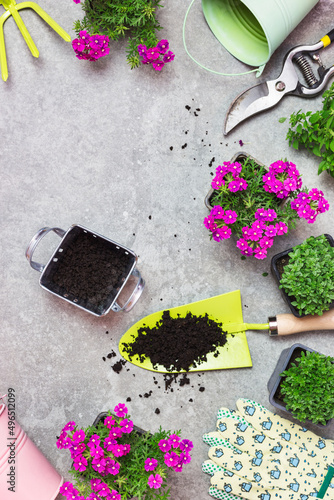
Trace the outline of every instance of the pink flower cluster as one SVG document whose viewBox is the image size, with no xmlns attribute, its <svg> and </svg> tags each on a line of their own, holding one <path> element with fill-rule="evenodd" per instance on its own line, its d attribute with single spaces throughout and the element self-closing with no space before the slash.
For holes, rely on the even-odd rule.
<svg viewBox="0 0 334 500">
<path fill-rule="evenodd" d="M 184 465 L 190 462 L 191 460 L 190 452 L 193 447 L 192 441 L 185 439 L 181 440 L 180 437 L 173 433 L 167 440 L 162 439 L 159 443 L 159 448 L 164 454 L 164 462 L 167 466 L 172 468 L 175 472 L 181 472 Z"/>
<path fill-rule="evenodd" d="M 239 176 L 242 170 L 242 165 L 238 162 L 231 163 L 229 162 L 224 162 L 223 165 L 219 165 L 216 169 L 216 174 L 211 184 L 212 188 L 218 190 L 223 186 L 231 192 L 235 192 L 239 191 L 246 190 L 248 185 L 246 181 Z"/>
<path fill-rule="evenodd" d="M 91 436 L 87 443 L 84 442 L 86 437 L 84 430 L 76 430 L 76 422 L 70 422 L 64 427 L 57 441 L 57 447 L 60 449 L 69 449 L 73 463 L 73 467 L 77 470 L 81 472 L 85 471 L 88 466 L 88 461 L 90 462 L 93 469 L 103 477 L 109 474 L 113 475 L 117 475 L 120 469 L 120 465 L 114 458 L 123 456 L 130 452 L 130 445 L 117 443 L 117 439 L 123 435 L 131 433 L 133 429 L 133 422 L 127 418 L 127 407 L 123 404 L 118 404 L 114 409 L 114 413 L 118 417 L 117 421 L 113 416 L 106 417 L 103 424 L 110 430 L 109 434 L 102 443 L 100 437 L 97 433 Z M 91 480 L 92 493 L 86 498 L 89 500 L 100 500 L 99 494 L 105 500 L 121 500 L 121 497 L 116 490 L 110 490 L 107 484 L 98 479 Z M 60 488 L 60 492 L 69 500 L 85 500 L 71 483 L 67 482 Z"/>
<path fill-rule="evenodd" d="M 242 237 L 238 240 L 236 245 L 240 250 L 242 255 L 249 256 L 253 256 L 258 259 L 264 259 L 267 255 L 267 250 L 274 244 L 274 237 L 287 233 L 288 229 L 287 225 L 283 222 L 272 223 L 277 217 L 276 212 L 272 209 L 265 210 L 263 209 L 258 209 L 255 213 L 255 221 L 250 227 L 246 226 L 242 228 Z"/>
<path fill-rule="evenodd" d="M 79 34 L 79 38 L 74 39 L 71 43 L 77 58 L 85 60 L 94 61 L 104 56 L 108 55 L 110 51 L 109 46 L 109 37 L 102 35 L 91 35 L 86 31 L 82 30 Z"/>
<path fill-rule="evenodd" d="M 297 171 L 296 165 L 290 162 L 286 162 L 279 160 L 270 165 L 268 173 L 263 176 L 264 188 L 268 193 L 275 193 L 278 198 L 283 199 L 288 197 L 294 191 L 301 189 L 302 185 L 302 180 L 298 170 Z"/>
<path fill-rule="evenodd" d="M 61 486 L 59 492 L 63 495 L 69 500 L 121 500 L 121 495 L 115 490 L 109 488 L 107 484 L 103 482 L 99 479 L 93 479 L 90 481 L 91 487 L 91 493 L 86 497 L 80 494 L 78 490 L 74 486 L 71 482 L 67 481 Z"/>
<path fill-rule="evenodd" d="M 128 418 L 126 405 L 118 404 L 114 409 L 115 416 L 107 416 L 104 420 L 104 425 L 109 431 L 108 436 L 102 441 L 98 433 L 86 437 L 85 430 L 77 429 L 76 422 L 68 422 L 62 430 L 57 442 L 57 448 L 62 449 L 69 449 L 73 462 L 73 468 L 80 472 L 84 472 L 89 465 L 102 477 L 89 480 L 91 491 L 88 497 L 83 497 L 71 482 L 65 482 L 60 488 L 60 493 L 70 500 L 121 500 L 121 494 L 109 486 L 102 479 L 109 475 L 116 476 L 119 472 L 122 465 L 115 459 L 129 453 L 131 448 L 129 444 L 121 444 L 117 440 L 123 436 L 132 432 L 134 423 Z M 161 453 L 159 458 L 163 460 L 165 465 L 178 472 L 182 471 L 183 465 L 191 461 L 190 452 L 194 444 L 189 440 L 180 438 L 177 434 L 172 434 L 166 439 L 161 439 L 158 444 Z M 156 472 L 149 475 L 147 482 L 148 487 L 152 489 L 159 489 L 163 483 L 164 469 L 156 458 L 146 457 L 142 468 L 147 472 Z"/>
<path fill-rule="evenodd" d="M 291 207 L 297 211 L 299 217 L 305 219 L 309 223 L 314 223 L 318 214 L 326 212 L 329 208 L 329 202 L 324 198 L 323 192 L 315 188 L 306 193 L 304 192 L 299 193 L 295 200 L 291 201 Z"/>
<path fill-rule="evenodd" d="M 221 206 L 215 205 L 211 210 L 209 216 L 204 219 L 204 226 L 212 232 L 212 236 L 215 241 L 221 241 L 230 238 L 232 231 L 229 225 L 232 225 L 237 219 L 237 214 L 235 211 L 229 210 L 224 211 Z"/>
<path fill-rule="evenodd" d="M 185 439 L 181 440 L 176 434 L 172 434 L 169 438 L 160 440 L 158 445 L 160 449 L 164 454 L 164 463 L 175 471 L 177 472 L 181 472 L 184 464 L 190 463 L 191 459 L 190 452 L 193 447 L 193 443 L 189 440 Z M 148 485 L 150 488 L 159 489 L 163 481 L 163 480 L 160 474 L 151 474 L 148 479 Z M 146 471 L 154 471 L 159 464 L 157 460 L 153 458 L 147 458 L 145 461 L 144 467 Z"/>
<path fill-rule="evenodd" d="M 161 71 L 165 64 L 174 60 L 175 56 L 173 52 L 169 50 L 169 44 L 168 40 L 160 40 L 156 47 L 148 48 L 142 44 L 138 45 L 138 50 L 139 54 L 142 58 L 142 64 L 152 64 L 153 68 L 157 71 Z"/>
</svg>

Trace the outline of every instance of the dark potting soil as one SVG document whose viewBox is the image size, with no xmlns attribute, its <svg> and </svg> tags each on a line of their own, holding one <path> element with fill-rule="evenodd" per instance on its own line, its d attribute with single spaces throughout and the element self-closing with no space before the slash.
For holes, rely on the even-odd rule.
<svg viewBox="0 0 334 500">
<path fill-rule="evenodd" d="M 134 256 L 112 243 L 87 231 L 82 231 L 77 234 L 68 233 L 69 239 L 67 245 L 65 240 L 62 248 L 58 251 L 55 258 L 48 266 L 48 271 L 45 279 L 47 280 L 46 286 L 55 293 L 69 298 L 69 300 L 73 300 L 81 306 L 99 313 L 110 306 L 128 275 L 134 262 Z"/>
<path fill-rule="evenodd" d="M 227 336 L 222 327 L 222 323 L 218 323 L 209 318 L 207 314 L 200 316 L 196 316 L 189 312 L 184 318 L 178 317 L 172 319 L 169 309 L 163 312 L 161 320 L 157 322 L 155 327 L 143 327 L 138 330 L 138 334 L 133 343 L 124 343 L 124 348 L 130 357 L 138 355 L 140 360 L 149 357 L 154 367 L 161 365 L 168 371 L 177 371 L 184 370 L 187 372 L 192 365 L 196 367 L 207 360 L 207 354 L 212 353 L 216 357 L 219 355 L 218 348 L 224 346 L 227 341 Z"/>
</svg>

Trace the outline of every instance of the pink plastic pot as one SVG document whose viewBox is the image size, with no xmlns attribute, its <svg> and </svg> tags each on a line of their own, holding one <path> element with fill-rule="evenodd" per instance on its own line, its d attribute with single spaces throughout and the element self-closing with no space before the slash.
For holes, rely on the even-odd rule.
<svg viewBox="0 0 334 500">
<path fill-rule="evenodd" d="M 63 478 L 54 468 L 21 428 L 19 424 L 15 421 L 15 426 L 11 427 L 10 413 L 3 403 L 0 407 L 0 496 L 1 500 L 54 500 L 58 494 L 60 486 L 63 484 Z M 11 436 L 10 434 L 12 427 L 15 435 Z"/>
</svg>

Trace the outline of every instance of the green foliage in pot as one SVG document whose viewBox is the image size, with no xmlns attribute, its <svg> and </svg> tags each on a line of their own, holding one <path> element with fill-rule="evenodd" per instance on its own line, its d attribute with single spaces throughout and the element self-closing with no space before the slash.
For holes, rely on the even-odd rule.
<svg viewBox="0 0 334 500">
<path fill-rule="evenodd" d="M 313 112 L 309 111 L 305 113 L 300 110 L 290 116 L 290 122 L 291 126 L 288 131 L 286 139 L 289 141 L 289 145 L 298 150 L 301 145 L 317 156 L 322 158 L 318 169 L 318 174 L 326 170 L 330 175 L 334 176 L 334 83 L 330 88 L 323 93 L 322 109 Z"/>
<path fill-rule="evenodd" d="M 75 22 L 74 27 L 75 32 L 79 35 L 80 31 L 85 30 L 92 34 L 98 34 L 107 35 L 111 41 L 121 39 L 128 34 L 127 59 L 132 69 L 139 66 L 140 62 L 137 46 L 141 44 L 145 44 L 149 47 L 157 46 L 158 40 L 156 36 L 156 32 L 162 29 L 156 17 L 157 9 L 162 7 L 160 0 L 117 0 L 113 1 L 101 0 L 85 0 L 82 6 L 85 13 L 84 18 Z"/>
<path fill-rule="evenodd" d="M 316 352 L 302 351 L 301 356 L 286 370 L 281 375 L 283 379 L 280 386 L 286 408 L 291 411 L 293 415 L 302 422 L 306 420 L 312 421 L 313 423 L 326 425 L 327 421 L 334 417 L 334 358 Z"/>
<path fill-rule="evenodd" d="M 324 235 L 316 237 L 311 237 L 307 239 L 301 244 L 295 247 L 289 254 L 289 263 L 285 265 L 280 283 L 280 288 L 282 288 L 292 300 L 292 305 L 298 310 L 299 314 L 321 314 L 328 309 L 334 298 L 334 248 L 332 248 Z"/>
</svg>

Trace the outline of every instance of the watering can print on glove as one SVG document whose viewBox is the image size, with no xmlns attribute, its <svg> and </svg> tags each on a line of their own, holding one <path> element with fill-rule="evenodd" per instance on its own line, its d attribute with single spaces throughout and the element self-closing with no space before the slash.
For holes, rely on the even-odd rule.
<svg viewBox="0 0 334 500">
<path fill-rule="evenodd" d="M 209 493 L 216 498 L 227 500 L 236 500 L 240 497 L 246 500 L 309 500 L 313 497 L 329 499 L 333 499 L 334 487 L 334 441 L 321 438 L 310 431 L 271 412 L 258 403 L 245 399 L 238 399 L 237 404 L 238 411 L 222 408 L 218 411 L 217 430 L 204 435 L 203 440 L 210 446 L 208 460 L 202 464 L 202 470 L 211 475 L 211 485 Z"/>
<path fill-rule="evenodd" d="M 39 57 L 39 52 L 19 13 L 19 10 L 29 8 L 33 10 L 62 37 L 65 41 L 70 42 L 72 38 L 35 2 L 28 1 L 17 4 L 14 0 L 0 0 L 0 4 L 5 8 L 5 12 L 0 16 L 0 60 L 2 80 L 6 81 L 8 77 L 8 71 L 5 46 L 3 26 L 6 20 L 12 15 L 33 56 L 37 58 Z"/>
</svg>

